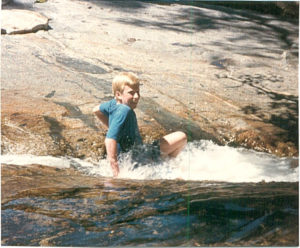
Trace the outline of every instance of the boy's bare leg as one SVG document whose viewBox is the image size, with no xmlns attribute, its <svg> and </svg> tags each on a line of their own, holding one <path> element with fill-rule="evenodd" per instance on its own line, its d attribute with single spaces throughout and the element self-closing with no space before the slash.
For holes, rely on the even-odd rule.
<svg viewBox="0 0 300 248">
<path fill-rule="evenodd" d="M 176 131 L 178 132 L 174 132 L 163 137 L 160 141 L 160 150 L 163 158 L 168 156 L 171 157 L 176 157 L 184 147 L 186 145 L 187 141 L 187 139 L 186 134 L 180 131 Z"/>
</svg>

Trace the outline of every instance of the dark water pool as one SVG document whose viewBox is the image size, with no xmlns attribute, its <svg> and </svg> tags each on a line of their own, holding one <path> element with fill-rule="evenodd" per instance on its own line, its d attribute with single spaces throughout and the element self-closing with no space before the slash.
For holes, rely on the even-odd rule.
<svg viewBox="0 0 300 248">
<path fill-rule="evenodd" d="M 162 180 L 116 180 L 100 177 L 91 177 L 66 169 L 48 168 L 41 166 L 26 167 L 2 165 L 2 245 L 17 246 L 38 246 L 42 245 L 51 246 L 241 246 L 298 246 L 298 183 L 282 183 L 278 182 L 268 183 L 233 183 L 202 181 Z"/>
</svg>

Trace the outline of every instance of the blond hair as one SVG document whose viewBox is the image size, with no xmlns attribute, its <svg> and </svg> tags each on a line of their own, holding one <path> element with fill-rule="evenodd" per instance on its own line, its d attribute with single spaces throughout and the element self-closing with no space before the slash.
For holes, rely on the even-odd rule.
<svg viewBox="0 0 300 248">
<path fill-rule="evenodd" d="M 112 84 L 112 88 L 114 96 L 115 96 L 117 91 L 123 93 L 123 92 L 125 85 L 131 86 L 134 87 L 139 86 L 139 81 L 138 76 L 131 72 L 123 72 L 114 77 Z"/>
</svg>

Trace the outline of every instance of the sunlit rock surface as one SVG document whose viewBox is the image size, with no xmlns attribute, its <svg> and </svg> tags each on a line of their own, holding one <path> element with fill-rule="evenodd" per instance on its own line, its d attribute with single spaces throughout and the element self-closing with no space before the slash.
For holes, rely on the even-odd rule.
<svg viewBox="0 0 300 248">
<path fill-rule="evenodd" d="M 209 139 L 220 144 L 230 144 L 273 153 L 280 156 L 297 156 L 298 149 L 298 21 L 287 17 L 282 19 L 273 15 L 204 4 L 197 6 L 174 4 L 161 5 L 136 1 L 48 1 L 43 4 L 20 0 L 4 7 L 2 12 L 11 17 L 3 19 L 3 24 L 8 20 L 22 26 L 29 10 L 36 16 L 46 16 L 41 25 L 49 25 L 50 29 L 19 35 L 2 35 L 2 61 L 1 68 L 2 102 L 2 152 L 60 155 L 71 155 L 77 157 L 98 157 L 104 154 L 103 142 L 105 131 L 92 115 L 92 108 L 101 102 L 111 99 L 111 80 L 119 71 L 132 71 L 138 74 L 142 80 L 140 105 L 136 111 L 144 140 L 149 142 L 171 131 L 182 130 L 188 134 L 189 140 Z"/>
<path fill-rule="evenodd" d="M 38 13 L 33 11 L 16 9 L 13 9 L 9 10 L 2 10 L 1 13 L 1 33 L 13 35 L 11 34 L 23 34 L 27 33 L 36 32 L 40 30 L 48 30 L 49 28 L 49 24 L 48 26 L 49 19 L 46 17 Z"/>
</svg>

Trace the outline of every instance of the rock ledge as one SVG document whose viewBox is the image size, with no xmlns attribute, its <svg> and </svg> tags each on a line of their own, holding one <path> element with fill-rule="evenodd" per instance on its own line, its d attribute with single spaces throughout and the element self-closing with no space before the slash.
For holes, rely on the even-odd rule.
<svg viewBox="0 0 300 248">
<path fill-rule="evenodd" d="M 2 10 L 1 13 L 1 24 L 2 22 L 1 34 L 7 34 L 11 35 L 16 34 L 23 34 L 36 32 L 40 30 L 49 30 L 49 18 L 46 17 L 39 13 L 33 11 L 17 9 L 14 9 L 10 10 Z"/>
</svg>

